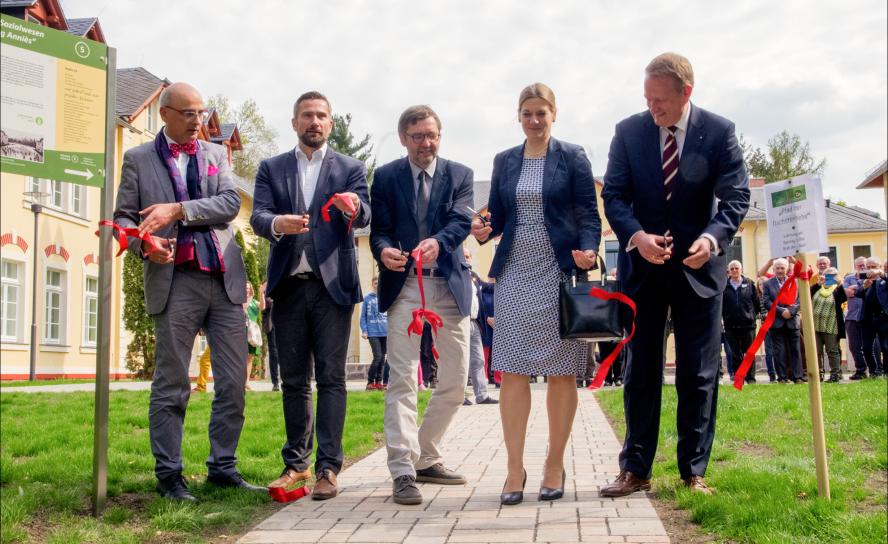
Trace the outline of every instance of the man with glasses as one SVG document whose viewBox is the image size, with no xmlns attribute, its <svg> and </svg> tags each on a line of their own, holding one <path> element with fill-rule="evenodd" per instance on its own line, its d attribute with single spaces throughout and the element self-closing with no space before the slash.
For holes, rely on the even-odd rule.
<svg viewBox="0 0 888 544">
<path fill-rule="evenodd" d="M 399 504 L 420 504 L 423 498 L 415 483 L 465 484 L 466 478 L 444 467 L 440 447 L 443 436 L 463 401 L 469 361 L 469 317 L 472 293 L 469 272 L 461 246 L 470 231 L 470 212 L 473 196 L 473 172 L 466 166 L 437 157 L 442 123 L 429 106 L 412 106 L 401 115 L 398 125 L 399 136 L 408 156 L 385 165 L 376 170 L 372 191 L 371 248 L 381 268 L 379 276 L 379 310 L 388 312 L 388 355 L 390 375 L 385 408 L 384 424 L 389 469 L 393 479 L 393 501 Z M 417 383 L 421 334 L 407 335 L 413 311 L 422 305 L 418 281 L 422 274 L 426 308 L 437 313 L 444 322 L 434 338 L 440 356 L 438 381 L 420 428 L 416 425 Z M 415 250 L 421 254 L 422 268 L 418 268 L 411 254 Z"/>
<path fill-rule="evenodd" d="M 274 301 L 272 312 L 279 363 L 287 440 L 281 451 L 284 468 L 280 477 L 268 486 L 286 488 L 311 477 L 309 466 L 315 432 L 317 436 L 315 467 L 316 484 L 311 495 L 314 500 L 330 499 L 339 493 L 337 478 L 343 463 L 342 438 L 346 408 L 346 358 L 354 306 L 362 300 L 355 253 L 354 229 L 366 226 L 370 219 L 365 164 L 330 149 L 326 142 L 333 125 L 331 104 L 322 93 L 311 91 L 300 96 L 294 106 L 292 124 L 299 143 L 294 149 L 261 162 L 256 177 L 251 224 L 255 232 L 272 242 L 268 265 L 268 292 Z M 312 373 L 317 385 L 317 418 L 314 417 L 311 387 Z M 324 217 L 321 210 L 334 195 L 333 204 Z"/>
<path fill-rule="evenodd" d="M 213 356 L 211 362 L 215 379 L 215 391 L 209 425 L 210 454 L 206 462 L 208 472 L 207 482 L 222 487 L 235 487 L 252 491 L 266 490 L 246 482 L 236 469 L 236 450 L 244 420 L 247 343 L 242 305 L 246 300 L 244 263 L 230 222 L 237 216 L 241 204 L 224 147 L 197 139 L 207 115 L 200 92 L 186 83 L 173 83 L 160 95 L 160 114 L 166 125 L 152 141 L 125 152 L 113 221 L 125 228 L 138 227 L 142 233 L 151 235 L 153 245 L 134 237 L 129 240 L 129 249 L 145 260 L 144 273 L 146 310 L 155 318 L 156 364 L 151 389 L 149 412 L 150 445 L 154 456 L 158 490 L 163 497 L 183 501 L 195 501 L 182 476 L 183 466 L 181 448 L 184 418 L 190 392 L 189 368 L 194 340 L 200 329 L 205 331 Z"/>
</svg>

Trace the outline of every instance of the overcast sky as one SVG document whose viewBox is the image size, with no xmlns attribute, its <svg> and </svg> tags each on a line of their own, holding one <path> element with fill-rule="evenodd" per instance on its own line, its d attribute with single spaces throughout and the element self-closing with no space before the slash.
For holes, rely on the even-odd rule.
<svg viewBox="0 0 888 544">
<path fill-rule="evenodd" d="M 501 0 L 441 1 L 212 1 L 61 0 L 68 18 L 99 16 L 109 44 L 118 49 L 118 67 L 142 66 L 159 77 L 192 83 L 207 96 L 222 93 L 235 103 L 252 98 L 277 132 L 280 150 L 294 147 L 296 140 L 289 123 L 294 99 L 305 90 L 319 90 L 329 97 L 336 113 L 352 113 L 355 134 L 371 134 L 380 165 L 404 154 L 395 132 L 398 115 L 409 105 L 426 102 L 436 109 L 443 121 L 441 156 L 470 165 L 477 179 L 489 179 L 494 153 L 523 141 L 516 114 L 518 92 L 528 83 L 540 80 L 554 89 L 560 110 L 553 135 L 587 148 L 595 175 L 604 175 L 614 123 L 645 108 L 642 94 L 643 68 L 656 54 L 671 50 L 687 56 L 694 66 L 696 81 L 692 102 L 735 121 L 738 133 L 759 147 L 784 128 L 810 142 L 814 154 L 829 161 L 824 177 L 824 194 L 886 214 L 882 191 L 853 189 L 888 153 L 888 17 L 886 0 L 695 2 L 585 1 L 530 2 Z"/>
</svg>

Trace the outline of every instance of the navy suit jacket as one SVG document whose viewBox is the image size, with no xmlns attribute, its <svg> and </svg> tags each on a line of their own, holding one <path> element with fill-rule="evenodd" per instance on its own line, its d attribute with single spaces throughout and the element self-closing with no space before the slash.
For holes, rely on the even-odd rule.
<svg viewBox="0 0 888 544">
<path fill-rule="evenodd" d="M 462 315 L 467 316 L 470 312 L 472 291 L 468 266 L 463 255 L 462 244 L 469 234 L 471 222 L 469 208 L 473 203 L 473 172 L 468 167 L 439 157 L 431 189 L 427 219 L 427 233 L 439 242 L 438 268 L 444 277 Z M 415 192 L 412 172 L 407 157 L 388 163 L 375 171 L 371 191 L 372 215 L 370 240 L 374 257 L 380 264 L 378 291 L 380 311 L 387 311 L 399 294 L 414 264 L 410 257 L 404 272 L 390 271 L 382 264 L 380 256 L 383 249 L 400 247 L 408 253 L 420 243 L 415 213 Z"/>
<path fill-rule="evenodd" d="M 571 250 L 598 250 L 601 236 L 601 222 L 597 207 L 595 186 L 590 163 L 582 147 L 550 138 L 545 163 L 543 185 L 544 222 L 561 271 L 569 272 L 576 268 Z M 488 240 L 502 235 L 488 274 L 493 278 L 500 274 L 511 249 L 517 219 L 516 190 L 523 162 L 524 143 L 498 154 L 494 160 L 488 208 L 490 214 L 492 231 Z"/>
<path fill-rule="evenodd" d="M 331 222 L 322 221 L 320 209 L 334 193 L 354 192 L 362 202 L 360 212 L 353 224 L 353 228 L 362 228 L 370 222 L 370 210 L 366 177 L 366 168 L 363 162 L 341 154 L 328 147 L 321 166 L 315 191 L 311 203 L 305 203 L 310 217 L 309 232 L 301 235 L 285 235 L 275 241 L 271 227 L 274 216 L 297 213 L 297 199 L 301 197 L 297 158 L 293 150 L 262 161 L 257 172 L 254 193 L 253 211 L 250 222 L 255 232 L 271 241 L 268 269 L 268 291 L 272 296 L 276 286 L 297 265 L 299 257 L 294 248 L 297 236 L 311 236 L 321 278 L 329 294 L 338 305 L 356 304 L 362 300 L 362 296 L 357 268 L 353 230 L 347 230 L 348 221 L 336 207 L 330 207 Z"/>
<path fill-rule="evenodd" d="M 606 216 L 620 243 L 618 266 L 623 291 L 632 296 L 639 288 L 647 276 L 659 266 L 647 262 L 635 249 L 627 253 L 625 249 L 632 235 L 638 231 L 661 235 L 669 230 L 673 238 L 672 266 L 680 266 L 695 293 L 703 299 L 721 295 L 727 280 L 724 251 L 737 231 L 749 208 L 748 176 L 732 122 L 691 104 L 687 133 L 671 198 L 667 203 L 664 192 L 659 130 L 649 112 L 637 114 L 618 123 L 610 148 L 602 195 Z M 680 263 L 688 256 L 688 249 L 704 232 L 713 235 L 719 248 L 700 269 L 694 270 Z"/>
<path fill-rule="evenodd" d="M 788 306 L 778 304 L 772 328 L 779 328 L 800 329 L 800 324 L 799 312 L 800 306 L 798 293 L 794 303 Z M 766 311 L 770 311 L 771 307 L 777 302 L 777 297 L 780 287 L 776 277 L 772 277 L 763 284 L 763 303 Z M 783 310 L 789 310 L 791 314 L 790 320 L 785 319 L 782 315 Z"/>
</svg>

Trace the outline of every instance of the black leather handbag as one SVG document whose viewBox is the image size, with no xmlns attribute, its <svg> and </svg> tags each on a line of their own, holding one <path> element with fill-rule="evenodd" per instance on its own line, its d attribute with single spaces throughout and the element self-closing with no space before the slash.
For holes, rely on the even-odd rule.
<svg viewBox="0 0 888 544">
<path fill-rule="evenodd" d="M 619 292 L 618 281 L 606 279 L 606 265 L 599 255 L 602 279 L 600 283 L 588 280 L 588 273 L 582 272 L 579 277 L 575 270 L 570 277 L 561 282 L 559 298 L 560 312 L 559 318 L 560 338 L 565 339 L 584 340 L 590 342 L 616 342 L 622 340 L 624 335 L 622 304 L 615 300 L 604 300 L 594 297 L 589 294 L 593 287 L 597 287 L 608 293 Z"/>
</svg>

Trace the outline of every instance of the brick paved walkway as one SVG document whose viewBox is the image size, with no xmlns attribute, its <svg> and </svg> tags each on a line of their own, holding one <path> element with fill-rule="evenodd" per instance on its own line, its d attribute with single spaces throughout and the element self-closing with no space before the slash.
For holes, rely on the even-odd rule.
<svg viewBox="0 0 888 544">
<path fill-rule="evenodd" d="M 526 459 L 528 477 L 524 504 L 501 508 L 499 498 L 505 475 L 505 453 L 497 406 L 486 405 L 462 407 L 446 438 L 445 465 L 467 476 L 469 482 L 464 486 L 419 485 L 425 501 L 417 506 L 396 505 L 390 500 L 391 481 L 385 462 L 385 450 L 381 449 L 342 472 L 339 479 L 344 489 L 338 498 L 324 502 L 302 499 L 284 508 L 261 523 L 238 541 L 243 544 L 308 542 L 421 543 L 555 542 L 658 543 L 670 542 L 662 524 L 649 500 L 641 492 L 621 499 L 601 499 L 597 492 L 600 486 L 613 480 L 618 472 L 617 460 L 620 444 L 607 422 L 593 395 L 587 391 L 580 391 L 580 402 L 566 458 L 568 477 L 565 498 L 551 502 L 538 502 L 535 495 L 539 487 L 547 439 L 544 384 L 534 385 Z"/>
</svg>

